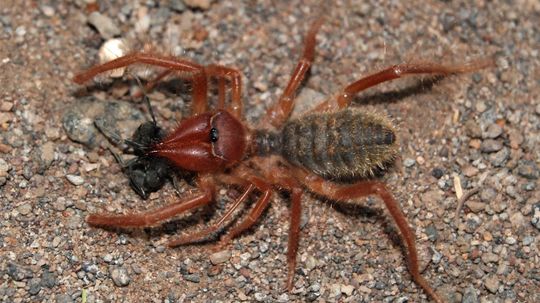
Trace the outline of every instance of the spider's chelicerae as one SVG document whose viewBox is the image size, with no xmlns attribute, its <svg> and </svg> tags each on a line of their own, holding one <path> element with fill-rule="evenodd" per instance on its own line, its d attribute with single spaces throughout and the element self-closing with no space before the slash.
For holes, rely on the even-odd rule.
<svg viewBox="0 0 540 303">
<path fill-rule="evenodd" d="M 294 120 L 289 119 L 295 103 L 295 95 L 314 59 L 317 32 L 322 24 L 322 19 L 318 19 L 311 26 L 306 36 L 303 53 L 281 97 L 268 111 L 260 125 L 254 126 L 248 125 L 242 114 L 241 74 L 238 70 L 218 65 L 204 66 L 175 57 L 142 52 L 135 52 L 89 69 L 75 76 L 74 81 L 81 84 L 102 73 L 131 65 L 148 65 L 164 69 L 157 77 L 146 85 L 150 88 L 167 76 L 174 76 L 190 80 L 192 84 L 192 116 L 185 119 L 171 132 L 165 133 L 154 120 L 141 125 L 131 140 L 124 141 L 135 150 L 137 158 L 127 163 L 125 170 L 134 189 L 143 197 L 160 188 L 173 170 L 193 172 L 197 174 L 196 183 L 199 189 L 198 193 L 157 209 L 145 212 L 120 215 L 102 213 L 89 215 L 87 221 L 90 225 L 106 227 L 144 227 L 156 225 L 182 213 L 208 204 L 214 201 L 218 186 L 234 186 L 242 192 L 217 221 L 199 232 L 172 240 L 168 245 L 172 247 L 201 240 L 219 230 L 238 207 L 251 197 L 257 196 L 257 200 L 245 219 L 225 233 L 220 243 L 224 245 L 254 224 L 269 204 L 275 188 L 289 191 L 291 200 L 290 223 L 287 257 L 288 266 L 287 287 L 292 290 L 299 236 L 303 194 L 307 192 L 335 201 L 357 201 L 366 196 L 378 196 L 384 203 L 400 232 L 407 249 L 406 261 L 413 279 L 435 302 L 443 301 L 420 273 L 415 238 L 400 207 L 384 183 L 374 178 L 372 172 L 385 167 L 393 161 L 398 151 L 395 128 L 386 116 L 367 112 L 349 106 L 355 94 L 381 83 L 409 75 L 422 74 L 442 76 L 469 72 L 485 68 L 491 64 L 491 60 L 481 60 L 464 64 L 406 63 L 392 66 L 353 82 L 306 114 Z M 209 109 L 207 91 L 210 77 L 218 80 L 218 103 L 216 109 Z M 230 86 L 230 101 L 226 102 L 227 97 L 226 84 Z"/>
</svg>

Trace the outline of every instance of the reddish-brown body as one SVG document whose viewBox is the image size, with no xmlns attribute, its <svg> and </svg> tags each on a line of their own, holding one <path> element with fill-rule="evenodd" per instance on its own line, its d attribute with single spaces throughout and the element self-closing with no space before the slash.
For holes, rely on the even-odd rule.
<svg viewBox="0 0 540 303">
<path fill-rule="evenodd" d="M 197 184 L 201 192 L 191 197 L 149 212 L 123 215 L 103 214 L 92 214 L 86 219 L 90 225 L 116 227 L 141 227 L 154 225 L 186 211 L 205 205 L 213 201 L 218 184 L 235 185 L 243 192 L 218 221 L 197 233 L 181 237 L 170 242 L 170 247 L 201 240 L 221 228 L 237 207 L 257 192 L 257 201 L 247 217 L 222 237 L 221 244 L 225 245 L 233 238 L 254 224 L 268 205 L 274 186 L 291 191 L 291 205 L 290 233 L 287 252 L 288 271 L 287 288 L 292 289 L 300 229 L 301 201 L 305 190 L 335 201 L 351 201 L 370 195 L 376 195 L 382 200 L 400 231 L 407 248 L 407 261 L 412 278 L 434 301 L 443 302 L 420 273 L 414 235 L 392 194 L 381 181 L 369 179 L 372 169 L 381 168 L 397 154 L 396 134 L 389 121 L 381 115 L 360 113 L 356 110 L 347 109 L 354 94 L 386 81 L 413 74 L 446 75 L 473 71 L 489 66 L 491 59 L 460 65 L 444 65 L 429 63 L 395 65 L 351 83 L 338 94 L 328 99 L 313 110 L 313 116 L 306 116 L 295 121 L 288 121 L 294 105 L 294 96 L 314 58 L 315 36 L 323 21 L 318 19 L 311 27 L 306 37 L 304 51 L 279 102 L 269 109 L 265 119 L 257 127 L 249 128 L 242 117 L 241 84 L 238 70 L 216 65 L 203 66 L 178 58 L 142 53 L 134 53 L 92 68 L 75 76 L 74 82 L 82 83 L 101 73 L 134 64 L 144 64 L 166 68 L 146 88 L 151 88 L 165 76 L 188 77 L 193 83 L 193 116 L 181 122 L 175 130 L 148 149 L 144 157 L 166 158 L 174 167 L 198 173 Z M 209 77 L 217 78 L 219 99 L 217 110 L 208 110 L 207 93 Z M 231 85 L 230 104 L 226 104 L 226 82 Z M 267 155 L 281 155 L 279 162 Z M 145 158 L 146 163 L 151 163 L 153 158 Z M 343 176 L 348 183 L 339 183 Z M 344 134 L 345 126 L 350 125 L 349 130 Z M 354 124 L 356 118 L 362 121 Z"/>
<path fill-rule="evenodd" d="M 176 166 L 194 172 L 205 172 L 220 171 L 227 167 L 237 164 L 244 156 L 247 145 L 247 132 L 243 124 L 226 111 L 218 111 L 214 113 L 210 112 L 201 114 L 184 121 L 169 135 L 151 149 L 147 154 L 156 155 L 167 159 Z M 212 135 L 216 136 L 221 140 L 208 140 Z M 217 132 L 217 134 L 212 134 L 212 132 Z"/>
</svg>

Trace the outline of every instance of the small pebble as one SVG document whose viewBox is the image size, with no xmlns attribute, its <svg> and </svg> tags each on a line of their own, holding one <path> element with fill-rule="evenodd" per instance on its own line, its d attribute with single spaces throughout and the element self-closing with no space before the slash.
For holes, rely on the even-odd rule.
<svg viewBox="0 0 540 303">
<path fill-rule="evenodd" d="M 9 164 L 2 158 L 0 158 L 0 177 L 4 177 L 7 176 L 8 173 L 11 168 Z"/>
<path fill-rule="evenodd" d="M 205 10 L 208 10 L 210 7 L 212 0 L 183 0 L 183 1 L 188 7 Z"/>
<path fill-rule="evenodd" d="M 317 265 L 317 261 L 313 256 L 309 255 L 306 260 L 305 263 L 307 272 L 308 271 L 310 271 L 314 269 Z"/>
<path fill-rule="evenodd" d="M 4 112 L 8 112 L 12 110 L 14 104 L 11 102 L 3 101 L 5 102 L 0 102 L 0 111 Z"/>
<path fill-rule="evenodd" d="M 438 237 L 438 232 L 436 228 L 432 223 L 431 225 L 427 226 L 425 231 L 430 241 L 436 241 Z"/>
<path fill-rule="evenodd" d="M 41 284 L 43 287 L 52 288 L 56 286 L 57 282 L 57 277 L 55 273 L 50 271 L 48 270 L 50 269 L 45 269 L 42 275 L 41 280 Z"/>
<path fill-rule="evenodd" d="M 468 136 L 472 138 L 481 138 L 482 134 L 482 131 L 478 123 L 477 123 L 473 120 L 468 120 L 465 124 L 465 129 Z"/>
<path fill-rule="evenodd" d="M 28 283 L 29 289 L 28 291 L 30 295 L 34 295 L 38 294 L 41 289 L 41 279 L 37 278 L 32 278 Z"/>
<path fill-rule="evenodd" d="M 467 201 L 466 204 L 466 205 L 472 212 L 477 213 L 478 213 L 484 210 L 486 205 L 482 202 L 471 201 Z"/>
<path fill-rule="evenodd" d="M 84 178 L 80 177 L 82 176 L 68 174 L 66 177 L 71 184 L 78 186 L 84 184 Z"/>
<path fill-rule="evenodd" d="M 480 199 L 484 202 L 488 203 L 495 199 L 495 198 L 497 195 L 497 193 L 493 188 L 489 187 L 484 187 L 480 192 Z"/>
<path fill-rule="evenodd" d="M 22 37 L 26 35 L 26 30 L 24 26 L 18 26 L 15 31 L 15 32 L 17 36 Z"/>
<path fill-rule="evenodd" d="M 44 15 L 48 17 L 52 17 L 55 13 L 55 11 L 53 7 L 47 5 L 43 5 L 42 7 L 41 5 L 41 9 Z"/>
<path fill-rule="evenodd" d="M 535 227 L 539 230 L 540 230 L 540 203 L 536 203 L 533 207 L 533 214 L 531 220 L 532 225 Z"/>
<path fill-rule="evenodd" d="M 484 285 L 488 291 L 489 291 L 492 293 L 496 293 L 498 289 L 499 285 L 499 280 L 496 275 L 492 275 L 485 279 L 484 284 Z"/>
<path fill-rule="evenodd" d="M 416 161 L 416 160 L 410 158 L 406 158 L 403 162 L 404 166 L 409 168 L 415 165 Z"/>
<path fill-rule="evenodd" d="M 98 52 L 99 60 L 100 63 L 105 63 L 109 61 L 113 60 L 126 54 L 128 50 L 127 46 L 123 39 L 114 38 L 116 39 L 110 39 L 103 43 Z M 114 78 L 118 78 L 123 76 L 126 68 L 119 68 L 110 71 L 106 74 L 110 77 Z"/>
<path fill-rule="evenodd" d="M 50 166 L 54 160 L 55 146 L 56 145 L 52 142 L 45 142 L 39 149 L 38 157 L 39 156 L 38 162 L 39 164 L 38 173 L 43 174 Z"/>
<path fill-rule="evenodd" d="M 486 130 L 485 135 L 485 137 L 490 139 L 494 139 L 500 136 L 503 132 L 503 131 L 502 127 L 495 123 L 491 124 L 490 124 Z"/>
<path fill-rule="evenodd" d="M 501 142 L 493 139 L 486 139 L 488 140 L 483 140 L 480 147 L 481 151 L 485 153 L 489 153 L 496 152 L 502 149 L 503 146 Z"/>
<path fill-rule="evenodd" d="M 476 229 L 481 225 L 482 221 L 478 216 L 472 213 L 468 213 L 467 216 L 465 224 L 466 228 L 465 229 L 466 232 L 471 234 L 475 233 Z"/>
<path fill-rule="evenodd" d="M 17 211 L 21 214 L 26 216 L 27 215 L 32 211 L 32 205 L 30 203 L 26 203 L 24 204 L 23 204 L 18 207 L 17 206 Z"/>
<path fill-rule="evenodd" d="M 113 260 L 113 256 L 111 254 L 107 254 L 104 256 L 103 257 L 104 262 L 109 263 L 111 263 Z"/>
<path fill-rule="evenodd" d="M 433 177 L 437 178 L 435 179 L 440 179 L 443 175 L 444 177 L 444 170 L 440 168 L 437 167 L 433 169 L 431 173 Z"/>
<path fill-rule="evenodd" d="M 518 174 L 523 177 L 529 179 L 538 179 L 539 175 L 539 169 L 535 162 L 526 160 L 521 160 L 517 169 L 518 170 Z"/>
<path fill-rule="evenodd" d="M 66 294 L 60 294 L 56 296 L 56 303 L 72 303 L 73 301 L 70 295 Z"/>
<path fill-rule="evenodd" d="M 341 293 L 341 285 L 339 284 L 332 284 L 330 288 L 329 298 L 334 298 L 338 299 L 340 297 Z"/>
<path fill-rule="evenodd" d="M 183 275 L 184 279 L 191 282 L 196 283 L 200 283 L 200 278 L 199 274 L 185 274 L 187 275 Z"/>
<path fill-rule="evenodd" d="M 214 264 L 214 265 L 223 263 L 229 260 L 231 256 L 231 251 L 229 250 L 224 250 L 222 251 L 216 252 L 209 256 L 211 263 Z"/>
<path fill-rule="evenodd" d="M 477 303 L 479 302 L 477 292 L 477 290 L 471 286 L 469 286 L 465 291 L 465 292 L 463 295 L 462 303 Z"/>
<path fill-rule="evenodd" d="M 286 293 L 284 293 L 280 295 L 277 300 L 280 303 L 284 303 L 289 302 L 289 295 Z"/>
<path fill-rule="evenodd" d="M 476 167 L 472 166 L 468 165 L 470 166 L 466 166 L 463 170 L 463 174 L 468 177 L 472 177 L 477 175 L 479 171 Z"/>
<path fill-rule="evenodd" d="M 505 243 L 510 244 L 508 245 L 513 245 L 518 241 L 513 237 L 508 237 L 505 239 Z"/>
<path fill-rule="evenodd" d="M 481 101 L 477 102 L 475 106 L 476 110 L 480 113 L 482 113 L 486 111 L 487 107 L 485 103 Z"/>
<path fill-rule="evenodd" d="M 266 253 L 268 251 L 269 247 L 268 243 L 263 241 L 259 245 L 259 249 L 260 253 Z"/>
<path fill-rule="evenodd" d="M 354 286 L 350 285 L 341 285 L 341 292 L 347 296 L 351 296 L 354 290 Z"/>
<path fill-rule="evenodd" d="M 18 281 L 22 281 L 26 279 L 34 277 L 31 271 L 31 270 L 25 267 L 24 267 L 12 262 L 8 262 L 7 267 L 7 273 L 13 280 Z"/>
<path fill-rule="evenodd" d="M 499 257 L 498 255 L 491 252 L 487 252 L 481 255 L 483 256 L 481 257 L 482 261 L 486 264 L 491 263 L 496 263 L 499 261 Z"/>
<path fill-rule="evenodd" d="M 131 280 L 128 273 L 127 269 L 123 267 L 114 267 L 110 272 L 111 277 L 115 285 L 121 287 L 123 287 L 128 286 Z"/>
<path fill-rule="evenodd" d="M 494 167 L 498 167 L 503 166 L 504 163 L 509 159 L 510 155 L 510 150 L 507 148 L 503 148 L 497 152 L 490 155 L 489 157 L 490 161 Z"/>
<path fill-rule="evenodd" d="M 528 246 L 534 242 L 535 240 L 535 238 L 531 236 L 527 236 L 525 237 L 524 237 L 522 242 L 524 246 Z"/>
<path fill-rule="evenodd" d="M 186 8 L 184 1 L 180 0 L 169 0 L 168 2 L 169 8 L 177 12 L 183 12 Z"/>
<path fill-rule="evenodd" d="M 104 39 L 109 39 L 113 38 L 121 33 L 120 30 L 113 20 L 107 16 L 100 13 L 96 11 L 97 12 L 92 12 L 88 18 L 88 23 L 95 27 L 100 34 Z"/>
</svg>

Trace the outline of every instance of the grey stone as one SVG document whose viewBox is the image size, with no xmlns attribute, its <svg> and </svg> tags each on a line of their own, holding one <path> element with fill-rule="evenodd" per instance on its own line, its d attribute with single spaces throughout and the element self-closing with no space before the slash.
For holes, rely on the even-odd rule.
<svg viewBox="0 0 540 303">
<path fill-rule="evenodd" d="M 463 293 L 463 298 L 462 303 L 477 303 L 479 302 L 477 292 L 477 290 L 471 286 L 466 289 L 464 295 Z"/>
<path fill-rule="evenodd" d="M 200 278 L 199 274 L 187 274 L 183 276 L 185 280 L 195 283 L 199 283 L 200 282 Z"/>
<path fill-rule="evenodd" d="M 114 267 L 110 270 L 110 274 L 113 281 L 116 286 L 123 287 L 128 286 L 131 281 L 127 269 L 123 267 Z"/>
<path fill-rule="evenodd" d="M 73 300 L 70 295 L 66 294 L 60 294 L 56 296 L 56 303 L 72 303 L 73 301 Z"/>
<path fill-rule="evenodd" d="M 486 138 L 494 139 L 500 136 L 503 132 L 503 131 L 502 127 L 495 123 L 491 124 L 490 124 L 486 130 L 485 134 L 484 134 Z"/>
<path fill-rule="evenodd" d="M 414 159 L 408 158 L 404 160 L 403 163 L 405 167 L 411 167 L 415 165 L 416 161 Z"/>
<path fill-rule="evenodd" d="M 30 269 L 12 262 L 8 262 L 7 267 L 7 272 L 8 274 L 13 280 L 18 281 L 22 281 L 26 279 L 34 277 L 33 276 L 33 274 Z"/>
<path fill-rule="evenodd" d="M 517 170 L 518 174 L 523 177 L 529 179 L 537 179 L 539 176 L 539 169 L 535 162 L 527 160 L 521 160 L 519 164 Z"/>
<path fill-rule="evenodd" d="M 485 153 L 489 153 L 496 152 L 502 149 L 503 147 L 502 143 L 500 141 L 492 139 L 485 139 L 487 140 L 483 140 L 480 147 L 481 151 Z"/>
<path fill-rule="evenodd" d="M 481 138 L 482 132 L 482 131 L 479 125 L 473 120 L 468 120 L 465 124 L 465 129 L 468 136 L 472 138 Z"/>
<path fill-rule="evenodd" d="M 29 288 L 28 290 L 29 294 L 34 295 L 38 294 L 41 289 L 41 279 L 37 278 L 34 278 L 30 280 L 28 284 Z"/>
<path fill-rule="evenodd" d="M 185 3 L 181 0 L 170 0 L 169 2 L 168 0 L 169 8 L 177 12 L 183 12 L 186 8 L 186 7 Z"/>
<path fill-rule="evenodd" d="M 57 281 L 56 275 L 55 273 L 50 271 L 46 268 L 43 272 L 41 279 L 41 284 L 43 287 L 52 288 L 56 285 Z"/>
<path fill-rule="evenodd" d="M 510 152 L 508 148 L 503 148 L 495 153 L 494 153 L 489 156 L 490 162 L 491 162 L 493 166 L 498 167 L 503 166 L 504 163 L 508 160 L 510 156 Z"/>
</svg>

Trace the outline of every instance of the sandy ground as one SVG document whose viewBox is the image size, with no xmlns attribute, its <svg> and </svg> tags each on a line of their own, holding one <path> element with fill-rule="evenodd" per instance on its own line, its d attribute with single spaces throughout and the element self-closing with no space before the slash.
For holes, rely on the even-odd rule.
<svg viewBox="0 0 540 303">
<path fill-rule="evenodd" d="M 222 189 L 217 204 L 152 229 L 108 231 L 87 226 L 84 218 L 94 211 L 127 212 L 154 208 L 177 198 L 171 183 L 145 201 L 138 197 L 107 148 L 109 143 L 92 126 L 96 118 L 108 118 L 123 136 L 129 136 L 141 121 L 148 119 L 140 102 L 129 95 L 139 87 L 130 77 L 112 82 L 105 78 L 82 87 L 72 82 L 74 74 L 98 62 L 98 47 L 112 36 L 126 39 L 135 51 L 150 47 L 157 51 L 176 54 L 202 64 L 216 63 L 237 68 L 243 73 L 246 118 L 252 125 L 279 96 L 301 51 L 302 39 L 311 21 L 321 12 L 327 18 L 318 36 L 316 59 L 298 101 L 301 110 L 368 73 L 399 62 L 429 60 L 453 64 L 481 58 L 495 58 L 495 67 L 438 81 L 413 78 L 388 83 L 366 91 L 356 98 L 353 105 L 390 116 L 398 127 L 402 157 L 384 178 L 400 203 L 415 233 L 426 278 L 448 302 L 540 302 L 540 214 L 539 167 L 540 115 L 539 94 L 540 5 L 538 1 L 424 1 L 383 1 L 382 5 L 363 1 L 333 1 L 333 6 L 312 1 L 136 1 L 1 1 L 0 9 L 0 270 L 0 302 L 423 302 L 429 298 L 410 280 L 397 231 L 378 198 L 362 199 L 356 207 L 346 207 L 305 195 L 297 270 L 293 292 L 284 292 L 289 206 L 287 195 L 276 194 L 260 222 L 220 253 L 213 255 L 214 241 L 171 249 L 165 247 L 169 238 L 198 229 L 217 217 L 231 201 L 235 191 Z M 171 85 L 159 87 L 150 94 L 159 123 L 168 129 L 190 112 L 189 86 L 170 81 Z M 474 191 L 456 218 L 458 196 Z M 189 183 L 180 182 L 181 195 L 197 191 Z M 151 69 L 131 70 L 142 76 Z"/>
</svg>

